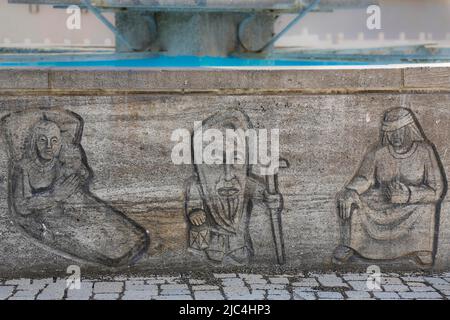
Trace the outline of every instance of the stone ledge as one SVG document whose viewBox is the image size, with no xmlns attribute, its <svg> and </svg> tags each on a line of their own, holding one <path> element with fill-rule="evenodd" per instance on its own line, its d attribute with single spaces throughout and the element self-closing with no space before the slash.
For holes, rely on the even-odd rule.
<svg viewBox="0 0 450 320">
<path fill-rule="evenodd" d="M 256 90 L 261 91 L 298 91 L 359 90 L 397 90 L 402 88 L 402 69 L 327 69 L 307 70 L 268 69 L 262 70 L 206 69 L 202 70 L 186 69 L 133 69 L 116 70 L 104 69 L 86 69 L 82 70 L 62 69 L 41 69 L 31 70 L 9 69 L 0 69 L 0 89 L 7 90 L 40 90 L 44 89 L 53 91 L 62 90 L 76 91 L 89 90 L 98 90 L 102 91 L 115 90 L 130 92 L 153 92 L 235 90 L 248 91 Z"/>
</svg>

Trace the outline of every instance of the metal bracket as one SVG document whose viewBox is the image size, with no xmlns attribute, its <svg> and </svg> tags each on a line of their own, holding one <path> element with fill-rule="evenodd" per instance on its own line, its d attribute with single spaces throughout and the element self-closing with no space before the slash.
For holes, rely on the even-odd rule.
<svg viewBox="0 0 450 320">
<path fill-rule="evenodd" d="M 308 6 L 299 13 L 296 18 L 295 18 L 281 31 L 276 35 L 266 44 L 260 49 L 255 51 L 255 52 L 260 53 L 265 51 L 269 48 L 273 46 L 276 41 L 278 40 L 286 33 L 295 25 L 305 16 L 316 8 L 319 4 L 321 0 L 316 0 Z"/>
<path fill-rule="evenodd" d="M 136 51 L 120 32 L 118 30 L 115 26 L 106 19 L 98 8 L 93 5 L 92 4 L 90 0 L 81 0 L 88 10 L 92 12 L 107 28 L 113 32 L 116 37 L 116 39 L 126 46 L 130 51 Z"/>
</svg>

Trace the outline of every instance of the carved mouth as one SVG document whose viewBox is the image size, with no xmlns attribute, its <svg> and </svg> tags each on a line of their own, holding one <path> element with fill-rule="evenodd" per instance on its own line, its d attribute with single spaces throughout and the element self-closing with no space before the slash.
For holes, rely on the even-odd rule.
<svg viewBox="0 0 450 320">
<path fill-rule="evenodd" d="M 217 190 L 218 194 L 222 197 L 232 197 L 239 193 L 240 190 L 238 188 L 232 187 L 223 187 L 225 188 L 220 188 Z"/>
</svg>

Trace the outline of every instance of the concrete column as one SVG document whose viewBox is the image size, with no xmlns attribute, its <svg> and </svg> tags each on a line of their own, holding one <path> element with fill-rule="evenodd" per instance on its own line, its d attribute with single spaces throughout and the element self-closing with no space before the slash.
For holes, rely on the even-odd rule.
<svg viewBox="0 0 450 320">
<path fill-rule="evenodd" d="M 255 15 L 239 13 L 200 13 L 166 12 L 148 13 L 136 11 L 121 11 L 116 14 L 116 25 L 118 29 L 137 51 L 146 51 L 159 52 L 171 55 L 225 56 L 229 55 L 234 52 L 243 52 L 257 50 L 272 37 L 274 17 L 260 14 Z M 118 42 L 117 51 L 127 51 L 125 47 Z"/>
</svg>

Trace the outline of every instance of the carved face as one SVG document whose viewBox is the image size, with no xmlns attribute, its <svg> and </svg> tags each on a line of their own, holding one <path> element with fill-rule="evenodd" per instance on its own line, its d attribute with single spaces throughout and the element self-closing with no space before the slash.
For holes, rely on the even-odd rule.
<svg viewBox="0 0 450 320">
<path fill-rule="evenodd" d="M 239 222 L 242 216 L 244 205 L 248 166 L 245 161 L 245 157 L 237 152 L 234 154 L 234 164 L 228 163 L 224 152 L 224 159 L 222 164 L 204 164 L 198 165 L 198 170 L 200 181 L 213 216 L 217 223 L 223 227 L 233 230 Z"/>
<path fill-rule="evenodd" d="M 59 153 L 61 149 L 61 133 L 59 128 L 54 122 L 42 120 L 35 128 L 33 132 L 36 150 L 38 158 L 45 161 L 49 161 L 56 157 Z"/>
<path fill-rule="evenodd" d="M 410 143 L 409 131 L 405 126 L 401 128 L 391 132 L 387 133 L 389 142 L 393 147 L 397 147 L 398 148 L 408 146 Z"/>
</svg>

